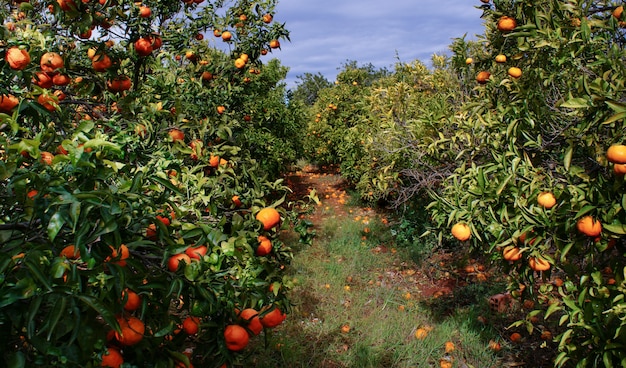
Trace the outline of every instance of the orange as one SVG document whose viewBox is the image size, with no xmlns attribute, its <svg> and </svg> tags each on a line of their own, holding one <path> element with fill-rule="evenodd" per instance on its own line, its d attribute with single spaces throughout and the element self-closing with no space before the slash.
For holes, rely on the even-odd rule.
<svg viewBox="0 0 626 368">
<path fill-rule="evenodd" d="M 607 158 L 609 162 L 616 164 L 626 164 L 626 145 L 611 145 L 607 151 Z"/>
<path fill-rule="evenodd" d="M 121 244 L 119 248 L 120 249 L 116 249 L 112 246 L 110 246 L 111 252 L 112 252 L 110 257 L 106 257 L 108 258 L 104 261 L 109 261 L 111 258 L 116 259 L 119 257 L 119 260 L 115 261 L 114 263 L 119 265 L 121 266 L 125 266 L 126 264 L 126 259 L 130 258 L 130 253 L 128 248 L 125 244 Z"/>
<path fill-rule="evenodd" d="M 272 22 L 271 21 L 273 20 L 273 16 L 270 14 L 264 14 L 262 18 L 263 22 L 267 24 Z"/>
<path fill-rule="evenodd" d="M 497 29 L 502 32 L 509 32 L 516 28 L 517 24 L 515 19 L 507 16 L 503 16 L 498 20 L 497 25 Z"/>
<path fill-rule="evenodd" d="M 500 54 L 495 57 L 496 64 L 497 63 L 505 63 L 507 59 L 505 55 L 501 54 Z"/>
<path fill-rule="evenodd" d="M 227 41 L 231 40 L 232 36 L 231 32 L 227 31 L 225 31 L 221 33 L 221 37 L 223 41 Z"/>
<path fill-rule="evenodd" d="M 73 245 L 69 245 L 65 247 L 64 247 L 60 253 L 60 256 L 62 256 L 69 259 L 76 259 L 80 258 L 80 253 L 78 249 L 78 248 Z"/>
<path fill-rule="evenodd" d="M 510 340 L 513 342 L 520 342 L 522 337 L 521 336 L 519 333 L 515 332 L 510 335 Z"/>
<path fill-rule="evenodd" d="M 184 140 L 184 134 L 181 130 L 174 128 L 169 131 L 168 134 L 171 138 L 173 142 L 180 141 Z"/>
<path fill-rule="evenodd" d="M 460 241 L 465 241 L 471 238 L 471 234 L 470 228 L 467 224 L 463 223 L 457 223 L 452 227 L 451 232 L 454 237 Z"/>
<path fill-rule="evenodd" d="M 70 77 L 68 75 L 64 74 L 56 74 L 53 78 L 52 80 L 54 85 L 60 86 L 64 86 L 69 84 L 71 81 Z"/>
<path fill-rule="evenodd" d="M 12 111 L 19 103 L 19 99 L 14 96 L 9 94 L 7 95 L 0 95 L 0 112 L 8 113 Z"/>
<path fill-rule="evenodd" d="M 622 176 L 626 175 L 626 164 L 614 164 L 613 169 L 615 175 Z"/>
<path fill-rule="evenodd" d="M 280 47 L 280 42 L 278 40 L 274 39 L 272 40 L 271 40 L 269 44 L 270 48 L 275 49 Z"/>
<path fill-rule="evenodd" d="M 146 18 L 150 17 L 152 13 L 150 8 L 146 6 L 141 6 L 139 9 L 139 13 L 140 17 L 145 18 Z"/>
<path fill-rule="evenodd" d="M 176 272 L 178 269 L 181 262 L 185 264 L 187 264 L 191 263 L 191 259 L 188 255 L 184 253 L 179 253 L 181 254 L 176 254 L 170 257 L 167 262 L 168 270 L 172 272 Z"/>
<path fill-rule="evenodd" d="M 134 44 L 135 51 L 136 51 L 138 55 L 143 56 L 147 56 L 151 54 L 153 50 L 152 41 L 149 37 L 145 37 L 138 39 Z"/>
<path fill-rule="evenodd" d="M 47 165 L 51 165 L 53 161 L 54 157 L 54 156 L 52 153 L 44 151 L 43 151 L 39 154 L 41 155 L 40 158 L 41 162 Z"/>
<path fill-rule="evenodd" d="M 53 78 L 48 73 L 41 71 L 39 71 L 34 73 L 32 78 L 32 82 L 38 86 L 44 88 L 51 88 L 53 85 Z"/>
<path fill-rule="evenodd" d="M 510 261 L 516 261 L 522 258 L 522 253 L 519 248 L 515 247 L 516 246 L 509 245 L 504 248 L 503 252 L 503 256 L 505 260 Z"/>
<path fill-rule="evenodd" d="M 196 335 L 199 330 L 199 326 L 200 320 L 198 317 L 190 316 L 184 320 L 182 325 L 183 327 L 183 331 L 189 335 Z"/>
<path fill-rule="evenodd" d="M 199 260 L 206 255 L 206 254 L 208 250 L 207 246 L 203 245 L 195 247 L 190 247 L 185 250 L 185 254 L 187 254 L 192 260 L 195 259 Z"/>
<path fill-rule="evenodd" d="M 260 318 L 261 324 L 266 328 L 272 328 L 277 326 L 281 324 L 286 318 L 286 314 L 283 313 L 278 307 L 274 306 L 272 310 L 261 317 Z"/>
<path fill-rule="evenodd" d="M 576 226 L 579 232 L 591 237 L 596 237 L 600 235 L 602 231 L 602 227 L 601 223 L 590 216 L 584 216 L 578 220 Z"/>
<path fill-rule="evenodd" d="M 552 333 L 548 330 L 544 330 L 541 334 L 540 338 L 545 341 L 552 340 Z"/>
<path fill-rule="evenodd" d="M 417 339 L 422 340 L 426 338 L 428 334 L 428 330 L 424 328 L 418 328 L 415 333 L 414 335 Z"/>
<path fill-rule="evenodd" d="M 243 204 L 242 203 L 239 196 L 238 195 L 234 195 L 231 200 L 235 206 L 235 207 L 239 207 Z"/>
<path fill-rule="evenodd" d="M 21 70 L 25 69 L 28 64 L 30 63 L 31 59 L 28 51 L 21 49 L 17 47 L 11 47 L 6 51 L 5 58 L 10 68 L 16 70 Z"/>
<path fill-rule="evenodd" d="M 143 338 L 145 330 L 145 326 L 143 322 L 139 319 L 133 316 L 127 318 L 121 317 L 117 317 L 117 321 L 120 326 L 120 332 L 115 331 L 115 337 L 121 345 L 128 346 L 134 345 L 140 342 Z"/>
<path fill-rule="evenodd" d="M 223 114 L 226 110 L 226 108 L 225 107 L 220 105 L 221 106 L 217 106 L 217 110 L 218 114 Z"/>
<path fill-rule="evenodd" d="M 240 318 L 245 321 L 244 324 L 254 335 L 258 335 L 262 331 L 263 327 L 260 320 L 258 311 L 252 308 L 247 308 L 242 311 L 239 315 Z"/>
<path fill-rule="evenodd" d="M 132 85 L 131 79 L 128 76 L 124 75 L 120 75 L 112 79 L 107 82 L 107 86 L 108 90 L 115 93 L 116 92 L 120 92 L 125 91 L 130 89 Z"/>
<path fill-rule="evenodd" d="M 76 5 L 73 0 L 57 0 L 57 2 L 62 10 L 65 11 L 69 11 L 74 10 L 76 9 Z"/>
<path fill-rule="evenodd" d="M 623 6 L 619 6 L 615 8 L 612 13 L 613 17 L 614 17 L 619 20 L 620 19 L 621 19 L 623 12 L 624 9 Z"/>
<path fill-rule="evenodd" d="M 214 78 L 212 73 L 208 71 L 204 71 L 201 75 L 201 79 L 204 81 L 208 81 Z"/>
<path fill-rule="evenodd" d="M 501 345 L 499 342 L 492 340 L 490 340 L 488 344 L 489 347 L 492 351 L 497 352 L 501 350 Z"/>
<path fill-rule="evenodd" d="M 209 166 L 213 168 L 217 168 L 218 167 L 220 162 L 220 156 L 210 155 L 209 164 Z"/>
<path fill-rule="evenodd" d="M 53 52 L 47 52 L 42 55 L 40 61 L 40 66 L 42 71 L 49 73 L 55 72 L 58 69 L 64 67 L 64 61 L 60 54 Z"/>
<path fill-rule="evenodd" d="M 123 308 L 127 311 L 132 311 L 136 310 L 140 308 L 142 304 L 142 298 L 135 292 L 127 288 L 122 292 L 122 300 L 126 300 L 124 305 Z"/>
<path fill-rule="evenodd" d="M 471 65 L 474 61 L 473 58 L 469 57 L 467 58 L 466 58 L 465 62 L 467 65 Z"/>
<path fill-rule="evenodd" d="M 96 54 L 92 59 L 92 66 L 95 71 L 99 72 L 103 72 L 105 71 L 112 66 L 112 62 L 109 56 L 105 54 Z"/>
<path fill-rule="evenodd" d="M 267 207 L 260 210 L 256 215 L 256 219 L 263 224 L 263 229 L 267 231 L 274 227 L 278 225 L 281 219 L 279 213 L 275 208 Z"/>
<path fill-rule="evenodd" d="M 240 57 L 235 60 L 234 64 L 237 69 L 241 69 L 245 67 L 246 63 L 246 61 Z"/>
<path fill-rule="evenodd" d="M 445 350 L 446 353 L 450 353 L 454 351 L 455 349 L 455 344 L 452 342 L 451 341 L 447 341 L 444 346 Z"/>
<path fill-rule="evenodd" d="M 535 271 L 546 271 L 550 269 L 550 263 L 542 258 L 538 257 L 530 257 L 528 260 L 529 267 Z"/>
<path fill-rule="evenodd" d="M 259 246 L 257 247 L 256 254 L 258 256 L 264 256 L 268 255 L 271 251 L 272 249 L 272 245 L 271 240 L 266 237 L 262 235 L 258 237 Z"/>
<path fill-rule="evenodd" d="M 104 367 L 115 368 L 119 368 L 124 362 L 123 357 L 119 350 L 112 347 L 108 347 L 106 353 L 102 355 L 102 359 L 101 366 Z"/>
<path fill-rule="evenodd" d="M 478 73 L 476 77 L 476 81 L 480 84 L 486 84 L 488 81 L 491 75 L 490 72 L 486 71 L 482 71 Z"/>
<path fill-rule="evenodd" d="M 516 79 L 520 77 L 521 77 L 522 73 L 521 69 L 517 67 L 512 67 L 508 69 L 507 74 L 511 77 Z"/>
<path fill-rule="evenodd" d="M 244 349 L 248 345 L 249 339 L 249 335 L 245 328 L 241 326 L 237 325 L 227 325 L 224 331 L 224 335 L 226 346 L 229 350 L 234 351 L 240 351 Z"/>
<path fill-rule="evenodd" d="M 538 195 L 537 200 L 538 204 L 543 207 L 547 209 L 549 209 L 553 207 L 556 203 L 556 199 L 553 193 L 549 192 L 543 192 Z"/>
</svg>

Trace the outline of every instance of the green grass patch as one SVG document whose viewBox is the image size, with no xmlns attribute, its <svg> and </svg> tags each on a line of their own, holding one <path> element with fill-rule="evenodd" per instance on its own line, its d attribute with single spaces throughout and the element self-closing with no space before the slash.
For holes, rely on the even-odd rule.
<svg viewBox="0 0 626 368">
<path fill-rule="evenodd" d="M 460 289 L 456 299 L 439 299 L 430 304 L 407 296 L 407 287 L 412 285 L 405 280 L 397 280 L 410 262 L 408 250 L 402 248 L 395 253 L 390 229 L 374 218 L 368 219 L 351 213 L 350 217 L 331 217 L 322 224 L 311 247 L 302 247 L 291 265 L 292 276 L 297 282 L 291 293 L 292 311 L 284 325 L 266 333 L 265 339 L 257 338 L 244 366 L 267 367 L 352 367 L 356 368 L 438 366 L 440 359 L 452 359 L 454 367 L 493 367 L 502 366 L 498 356 L 488 349 L 488 341 L 493 332 L 486 326 L 474 322 L 484 305 L 481 298 L 492 290 Z M 429 329 L 425 339 L 416 339 L 415 334 L 418 328 Z M 455 345 L 454 351 L 446 353 L 444 345 L 449 341 Z"/>
</svg>

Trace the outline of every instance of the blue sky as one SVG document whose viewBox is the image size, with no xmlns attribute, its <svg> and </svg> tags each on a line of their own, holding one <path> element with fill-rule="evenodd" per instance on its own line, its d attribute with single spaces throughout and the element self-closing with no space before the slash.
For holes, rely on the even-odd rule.
<svg viewBox="0 0 626 368">
<path fill-rule="evenodd" d="M 276 10 L 275 21 L 285 23 L 290 33 L 291 42 L 281 42 L 281 50 L 270 54 L 281 60 L 282 64 L 291 68 L 286 81 L 289 88 L 294 87 L 298 75 L 321 72 L 329 81 L 334 81 L 339 68 L 348 60 L 356 60 L 359 65 L 370 63 L 377 67 L 386 67 L 391 69 L 397 61 L 408 62 L 418 59 L 428 65 L 432 53 L 446 53 L 453 39 L 467 34 L 466 39 L 475 39 L 475 35 L 483 33 L 482 11 L 475 8 L 481 4 L 479 0 L 437 0 L 433 1 L 417 0 L 280 0 Z"/>
</svg>

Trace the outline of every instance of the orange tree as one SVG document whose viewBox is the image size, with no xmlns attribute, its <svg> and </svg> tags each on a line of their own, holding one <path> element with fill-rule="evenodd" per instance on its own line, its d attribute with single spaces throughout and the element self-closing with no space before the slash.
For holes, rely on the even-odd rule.
<svg viewBox="0 0 626 368">
<path fill-rule="evenodd" d="M 83 367 L 120 364 L 159 367 L 230 364 L 240 357 L 224 338 L 228 324 L 248 328 L 248 321 L 239 317 L 236 309 L 255 308 L 261 317 L 289 309 L 282 272 L 291 255 L 289 247 L 277 240 L 278 230 L 294 217 L 289 210 L 279 209 L 280 223 L 269 228 L 254 217 L 262 207 L 279 207 L 287 190 L 274 176 L 285 159 L 255 151 L 252 146 L 281 140 L 281 126 L 260 137 L 241 137 L 251 123 L 246 115 L 250 109 L 267 109 L 266 125 L 273 120 L 270 109 L 279 109 L 281 68 L 277 63 L 263 63 L 261 59 L 288 35 L 283 25 L 273 20 L 275 1 L 145 1 L 141 4 L 124 0 L 5 1 L 0 7 L 0 170 L 0 324 L 4 332 L 0 338 L 3 365 L 15 367 L 38 366 Z M 272 243 L 257 253 L 262 236 Z M 271 77 L 262 80 L 266 67 Z M 254 102 L 269 101 L 265 107 Z"/>
<path fill-rule="evenodd" d="M 511 294 L 521 300 L 533 300 L 535 308 L 524 318 L 513 325 L 530 333 L 554 336 L 555 366 L 624 366 L 626 346 L 624 303 L 626 263 L 624 259 L 626 224 L 623 177 L 619 155 L 607 155 L 610 146 L 623 144 L 626 138 L 625 117 L 624 21 L 621 4 L 614 2 L 584 1 L 496 1 L 483 5 L 486 28 L 481 50 L 473 55 L 471 49 L 457 41 L 453 59 L 461 75 L 476 77 L 469 101 L 452 121 L 454 132 L 423 148 L 428 155 L 459 162 L 455 171 L 445 181 L 439 191 L 432 191 L 434 200 L 429 208 L 436 224 L 448 228 L 457 223 L 467 223 L 471 232 L 468 242 L 474 250 L 484 251 L 500 264 L 509 276 Z M 460 62 L 469 57 L 473 63 Z"/>
</svg>

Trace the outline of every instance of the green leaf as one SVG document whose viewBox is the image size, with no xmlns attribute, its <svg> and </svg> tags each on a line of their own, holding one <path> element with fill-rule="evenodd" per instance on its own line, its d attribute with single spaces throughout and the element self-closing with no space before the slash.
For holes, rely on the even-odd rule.
<svg viewBox="0 0 626 368">
<path fill-rule="evenodd" d="M 626 225 L 622 224 L 607 224 L 603 225 L 604 229 L 610 232 L 615 234 L 626 235 Z"/>
<path fill-rule="evenodd" d="M 568 100 L 562 103 L 559 107 L 566 108 L 571 108 L 575 109 L 580 108 L 586 108 L 590 106 L 587 99 L 578 97 L 579 98 L 571 98 Z"/>
<path fill-rule="evenodd" d="M 61 229 L 65 223 L 65 220 L 60 212 L 56 212 L 51 218 L 48 224 L 47 231 L 49 237 L 51 241 L 55 241 L 54 240 Z"/>
</svg>

